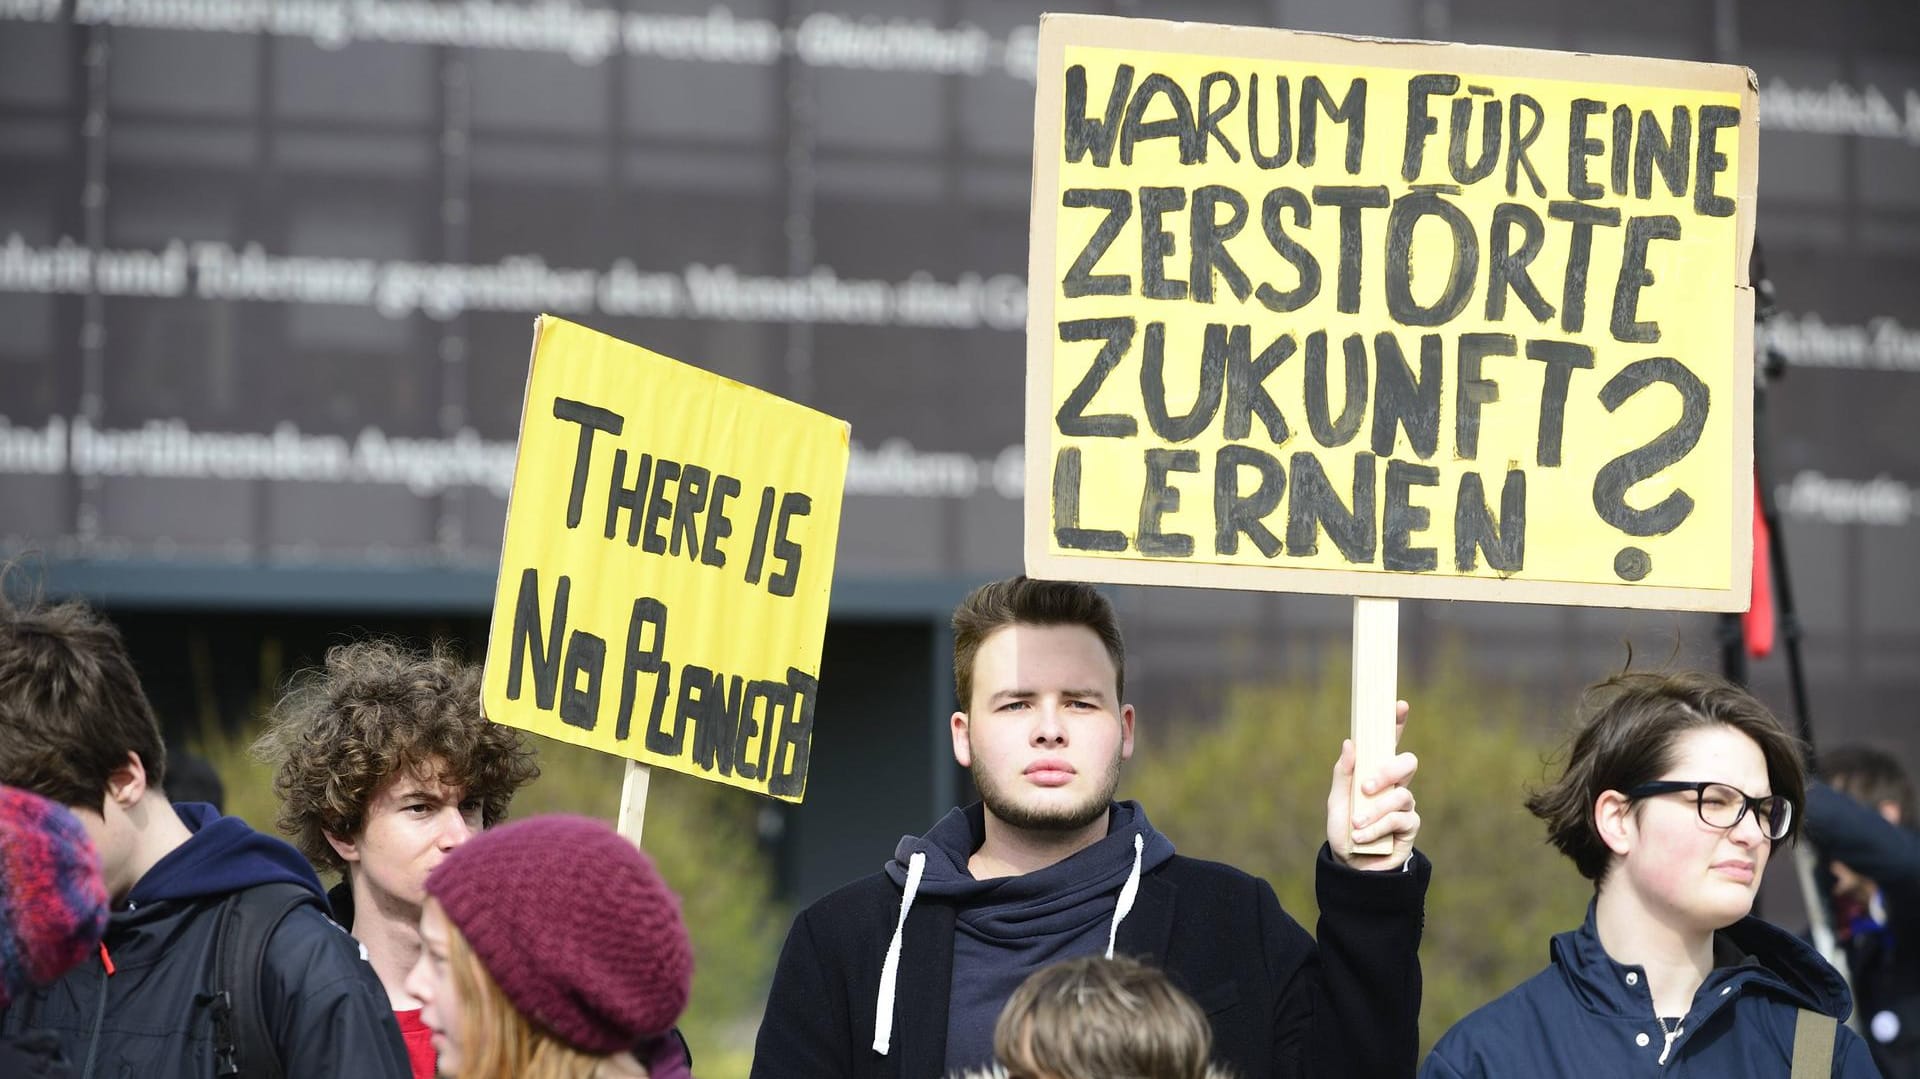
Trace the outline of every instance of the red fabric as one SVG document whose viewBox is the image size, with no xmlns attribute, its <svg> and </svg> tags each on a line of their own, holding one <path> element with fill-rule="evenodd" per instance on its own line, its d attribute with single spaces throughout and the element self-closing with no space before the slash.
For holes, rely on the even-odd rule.
<svg viewBox="0 0 1920 1079">
<path fill-rule="evenodd" d="M 409 1060 L 413 1079 L 435 1079 L 437 1062 L 435 1050 L 432 1043 L 432 1031 L 421 1020 L 421 1008 L 395 1012 Z"/>
<path fill-rule="evenodd" d="M 1749 653 L 1755 657 L 1767 657 L 1774 647 L 1776 626 L 1771 575 L 1771 556 L 1770 533 L 1756 488 L 1754 501 L 1753 534 L 1752 596 L 1750 608 L 1743 617 L 1743 630 Z"/>
</svg>

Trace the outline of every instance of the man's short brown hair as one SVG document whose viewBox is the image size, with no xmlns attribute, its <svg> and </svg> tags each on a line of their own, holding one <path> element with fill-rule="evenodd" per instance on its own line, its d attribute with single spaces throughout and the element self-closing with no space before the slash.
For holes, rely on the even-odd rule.
<svg viewBox="0 0 1920 1079">
<path fill-rule="evenodd" d="M 1012 1079 L 1206 1079 L 1210 1074 L 1211 1030 L 1201 1009 L 1159 971 L 1126 957 L 1086 956 L 1046 967 L 1029 976 L 1014 992 L 999 1015 L 994 1032 L 995 1057 Z"/>
<path fill-rule="evenodd" d="M 503 820 L 515 791 L 539 774 L 533 753 L 518 730 L 489 722 L 481 712 L 481 671 L 438 642 L 425 655 L 391 641 L 377 640 L 337 646 L 327 651 L 324 667 L 298 675 L 270 718 L 270 726 L 255 746 L 258 756 L 277 766 L 274 783 L 282 803 L 276 823 L 316 865 L 343 871 L 346 866 L 327 838 L 353 839 L 363 831 L 367 808 L 382 785 L 395 775 L 416 775 L 461 788 L 482 803 L 483 827 Z"/>
<path fill-rule="evenodd" d="M 1036 580 L 1019 576 L 979 586 L 954 611 L 951 623 L 954 636 L 953 664 L 957 709 L 970 710 L 974 659 L 984 640 L 999 629 L 1016 624 L 1038 626 L 1079 625 L 1097 634 L 1115 666 L 1116 704 L 1124 697 L 1124 645 L 1114 610 L 1104 595 L 1085 583 Z"/>
<path fill-rule="evenodd" d="M 149 788 L 164 788 L 167 758 L 159 726 L 117 629 L 83 602 L 71 601 L 49 606 L 32 597 L 17 606 L 6 597 L 6 572 L 0 568 L 0 783 L 22 788 L 67 806 L 102 812 L 111 774 L 125 765 L 130 751 L 140 758 Z"/>
<path fill-rule="evenodd" d="M 1790 831 L 1781 841 L 1790 840 L 1799 828 L 1805 805 L 1805 766 L 1800 741 L 1750 692 L 1718 676 L 1697 671 L 1623 673 L 1587 688 L 1582 708 L 1584 718 L 1575 734 L 1562 776 L 1527 799 L 1527 808 L 1548 825 L 1549 841 L 1575 863 L 1582 875 L 1599 884 L 1612 863 L 1613 852 L 1599 836 L 1593 810 L 1601 793 L 1626 790 L 1656 779 L 1672 765 L 1676 742 L 1686 732 L 1716 725 L 1728 726 L 1751 738 L 1763 753 L 1773 794 L 1787 799 L 1795 807 Z"/>
</svg>

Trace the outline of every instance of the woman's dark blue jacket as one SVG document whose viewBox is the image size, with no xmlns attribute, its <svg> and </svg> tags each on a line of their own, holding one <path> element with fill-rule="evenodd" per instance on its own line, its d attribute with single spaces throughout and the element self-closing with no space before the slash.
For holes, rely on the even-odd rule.
<svg viewBox="0 0 1920 1079">
<path fill-rule="evenodd" d="M 1788 1077 L 1797 1016 L 1803 1007 L 1843 1021 L 1852 1006 L 1844 981 L 1817 953 L 1794 935 L 1751 916 L 1714 935 L 1717 967 L 1699 988 L 1663 1063 L 1667 1040 L 1655 1013 L 1643 968 L 1616 963 L 1601 947 L 1591 905 L 1583 927 L 1554 936 L 1548 968 L 1459 1022 L 1442 1037 L 1421 1068 L 1421 1078 L 1599 1076 Z M 1842 1025 L 1836 1034 L 1832 1075 L 1838 1079 L 1879 1079 L 1865 1043 Z"/>
</svg>

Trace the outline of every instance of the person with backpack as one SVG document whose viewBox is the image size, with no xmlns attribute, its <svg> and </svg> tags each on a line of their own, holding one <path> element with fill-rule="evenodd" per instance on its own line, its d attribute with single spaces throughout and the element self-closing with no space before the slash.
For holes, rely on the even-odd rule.
<svg viewBox="0 0 1920 1079">
<path fill-rule="evenodd" d="M 0 1038 L 31 1030 L 49 1033 L 84 1078 L 196 1079 L 229 1076 L 317 1079 L 409 1079 L 406 1053 L 384 992 L 356 942 L 328 918 L 323 890 L 312 868 L 295 849 L 199 802 L 173 805 L 165 793 L 167 763 L 159 726 L 116 629 L 83 603 L 13 605 L 0 588 L 0 782 L 21 787 L 72 809 L 94 842 L 113 909 L 99 952 L 55 982 L 15 997 L 0 1016 Z"/>
<path fill-rule="evenodd" d="M 1465 1018 L 1443 1035 L 1421 1068 L 1422 1079 L 1655 1075 L 1878 1079 L 1867 1046 L 1842 1024 L 1852 1005 L 1839 974 L 1799 938 L 1749 914 L 1774 848 L 1794 838 L 1807 793 L 1801 745 L 1755 697 L 1723 679 L 1702 672 L 1624 673 L 1589 688 L 1586 713 L 1560 777 L 1528 798 L 1527 808 L 1547 824 L 1548 838 L 1596 888 L 1583 926 L 1553 937 L 1548 968 Z"/>
<path fill-rule="evenodd" d="M 427 874 L 462 842 L 503 820 L 516 792 L 540 773 L 522 732 L 489 722 L 481 711 L 481 671 L 440 644 L 423 654 L 391 641 L 370 639 L 329 649 L 322 668 L 298 676 L 275 710 L 255 753 L 275 767 L 275 788 L 282 801 L 277 824 L 317 867 L 341 873 L 342 881 L 328 893 L 334 918 L 361 942 L 395 1012 L 416 1079 L 432 1079 L 436 1070 L 430 1032 L 420 1020 L 420 1005 L 403 986 L 420 953 L 419 922 Z"/>
<path fill-rule="evenodd" d="M 694 955 L 677 898 L 646 855 L 603 822 L 579 816 L 546 815 L 488 830 L 451 853 L 428 877 L 420 931 L 423 951 L 406 984 L 433 1035 L 443 1079 L 691 1079 L 683 1047 L 671 1032 L 690 995 Z"/>
</svg>

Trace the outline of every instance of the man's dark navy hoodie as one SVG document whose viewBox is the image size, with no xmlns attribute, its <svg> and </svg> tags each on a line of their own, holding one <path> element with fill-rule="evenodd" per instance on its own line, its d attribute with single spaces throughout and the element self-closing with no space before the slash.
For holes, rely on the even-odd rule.
<svg viewBox="0 0 1920 1079">
<path fill-rule="evenodd" d="M 410 1069 L 388 999 L 357 943 L 324 915 L 324 894 L 311 867 L 294 848 L 204 804 L 188 803 L 173 807 L 193 835 L 147 870 L 111 916 L 101 955 L 49 987 L 18 999 L 0 1020 L 0 1033 L 40 1030 L 52 1033 L 84 1079 L 208 1079 L 216 1074 L 217 1036 L 213 1017 L 217 988 L 213 962 L 222 904 L 235 891 L 272 882 L 291 882 L 312 893 L 316 903 L 289 912 L 268 942 L 257 986 L 233 987 L 232 994 L 253 993 L 288 1078 L 409 1079 Z"/>
<path fill-rule="evenodd" d="M 1110 806 L 1108 835 L 1054 865 L 1026 874 L 977 881 L 968 869 L 969 859 L 984 841 L 984 817 L 979 805 L 953 809 L 922 837 L 903 836 L 885 872 L 904 888 L 915 853 L 926 854 L 916 896 L 954 900 L 957 907 L 945 1066 L 952 1073 L 992 1063 L 992 1032 L 1001 1006 L 1030 973 L 1065 959 L 1105 953 L 1114 932 L 1119 900 L 1128 880 L 1153 871 L 1174 857 L 1174 844 L 1152 826 L 1137 802 L 1127 801 Z"/>
</svg>

